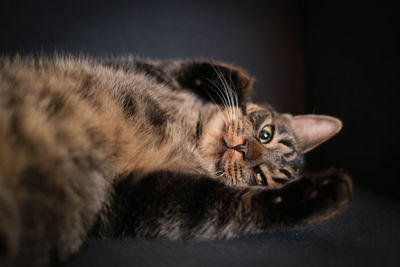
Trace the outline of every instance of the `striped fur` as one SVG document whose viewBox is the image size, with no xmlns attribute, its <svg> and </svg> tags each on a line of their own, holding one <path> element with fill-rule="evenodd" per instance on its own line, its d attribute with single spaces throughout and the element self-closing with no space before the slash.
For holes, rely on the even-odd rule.
<svg viewBox="0 0 400 267">
<path fill-rule="evenodd" d="M 43 266 L 66 259 L 80 248 L 89 233 L 105 237 L 117 237 L 126 236 L 211 239 L 235 237 L 240 234 L 256 233 L 277 227 L 298 225 L 330 217 L 347 203 L 351 195 L 351 181 L 347 176 L 335 170 L 319 175 L 313 175 L 301 178 L 302 155 L 339 132 L 341 125 L 339 120 L 325 116 L 279 114 L 268 105 L 258 105 L 248 102 L 252 88 L 252 79 L 240 68 L 221 63 L 186 61 L 144 61 L 131 58 L 104 60 L 68 57 L 40 58 L 1 57 L 0 62 L 0 264 L 7 266 Z M 260 143 L 259 134 L 264 125 L 272 125 L 274 129 L 273 138 L 266 144 Z M 263 176 L 267 186 L 256 186 L 256 173 Z"/>
</svg>

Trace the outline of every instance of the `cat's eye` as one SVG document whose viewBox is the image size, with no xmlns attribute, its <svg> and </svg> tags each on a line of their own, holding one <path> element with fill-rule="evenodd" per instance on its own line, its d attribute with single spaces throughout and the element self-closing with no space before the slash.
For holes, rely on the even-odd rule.
<svg viewBox="0 0 400 267">
<path fill-rule="evenodd" d="M 267 186 L 267 182 L 265 177 L 263 173 L 259 167 L 256 167 L 254 170 L 254 177 L 256 181 L 256 184 L 259 185 Z"/>
<path fill-rule="evenodd" d="M 267 125 L 262 128 L 263 129 L 259 132 L 258 137 L 259 141 L 263 144 L 265 144 L 269 143 L 272 139 L 274 133 L 274 129 L 272 125 Z"/>
</svg>

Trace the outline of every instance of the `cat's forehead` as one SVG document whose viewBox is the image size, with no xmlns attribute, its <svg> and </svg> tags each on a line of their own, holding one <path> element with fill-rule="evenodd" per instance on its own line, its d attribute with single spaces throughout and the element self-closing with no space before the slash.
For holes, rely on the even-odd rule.
<svg viewBox="0 0 400 267">
<path fill-rule="evenodd" d="M 272 123 L 276 125 L 282 125 L 287 126 L 287 125 L 289 121 L 287 117 L 284 115 L 288 115 L 286 114 L 281 114 L 276 111 L 272 106 L 266 103 L 252 103 L 250 102 L 246 104 L 245 115 L 250 122 L 254 125 L 257 126 L 261 126 L 261 124 L 270 123 Z"/>
<path fill-rule="evenodd" d="M 245 106 L 246 114 L 255 113 L 255 112 L 260 113 L 276 113 L 276 112 L 272 106 L 266 103 L 257 103 L 248 102 Z"/>
<path fill-rule="evenodd" d="M 262 104 L 256 103 L 258 104 L 252 103 L 247 103 L 246 106 L 244 114 L 248 119 L 253 120 L 261 121 L 267 119 L 272 120 L 277 117 L 278 114 L 276 112 L 270 105 L 261 103 Z"/>
</svg>

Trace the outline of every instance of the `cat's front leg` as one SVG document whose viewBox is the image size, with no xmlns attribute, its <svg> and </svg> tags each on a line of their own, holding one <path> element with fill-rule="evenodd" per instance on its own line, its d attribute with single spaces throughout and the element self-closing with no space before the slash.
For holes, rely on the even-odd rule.
<svg viewBox="0 0 400 267">
<path fill-rule="evenodd" d="M 271 219 L 275 218 L 277 223 L 281 223 L 283 225 L 292 226 L 310 223 L 328 218 L 335 214 L 346 206 L 351 198 L 353 193 L 353 187 L 352 182 L 349 176 L 341 172 L 334 169 L 330 169 L 325 172 L 310 174 L 295 181 L 278 190 L 272 190 L 263 192 L 255 197 L 255 202 L 259 205 L 265 205 L 266 211 Z M 273 227 L 274 223 L 266 218 L 265 225 L 261 228 L 268 228 L 268 224 Z"/>
<path fill-rule="evenodd" d="M 334 214 L 347 204 L 352 194 L 352 182 L 345 174 L 332 170 L 319 176 L 304 177 L 291 183 L 280 189 L 269 189 L 257 186 L 229 186 L 205 176 L 193 175 L 165 172 L 151 174 L 138 181 L 128 179 L 116 185 L 114 199 L 103 212 L 95 231 L 99 235 L 109 237 L 117 237 L 126 236 L 180 238 L 212 239 L 229 238 L 244 234 L 250 234 L 285 226 L 295 226 L 327 218 Z"/>
</svg>

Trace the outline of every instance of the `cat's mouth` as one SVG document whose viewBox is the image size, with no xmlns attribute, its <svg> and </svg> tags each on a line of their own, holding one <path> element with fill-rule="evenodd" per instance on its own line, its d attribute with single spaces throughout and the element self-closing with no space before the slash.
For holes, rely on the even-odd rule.
<svg viewBox="0 0 400 267">
<path fill-rule="evenodd" d="M 231 120 L 226 120 L 226 115 L 222 112 L 217 112 L 208 122 L 204 127 L 199 140 L 199 151 L 202 158 L 202 162 L 210 175 L 215 178 L 225 179 L 227 183 L 238 184 L 244 183 L 244 174 L 247 173 L 244 167 L 244 159 L 248 153 L 246 139 L 244 132 L 243 126 L 239 119 Z"/>
<path fill-rule="evenodd" d="M 200 137 L 198 145 L 199 153 L 202 158 L 201 163 L 202 161 L 204 167 L 212 177 L 219 177 L 223 176 L 223 160 L 226 156 L 226 154 L 229 150 L 228 144 L 224 138 L 224 134 L 226 127 L 225 113 L 219 111 L 215 113 L 209 121 L 205 124 Z"/>
<path fill-rule="evenodd" d="M 248 141 L 242 136 L 238 136 L 233 144 L 227 142 L 225 137 L 222 137 L 223 149 L 222 149 L 215 167 L 220 176 L 224 176 L 227 183 L 234 184 L 247 184 L 249 183 L 247 175 L 249 171 L 246 167 L 245 161 L 248 154 Z"/>
</svg>

